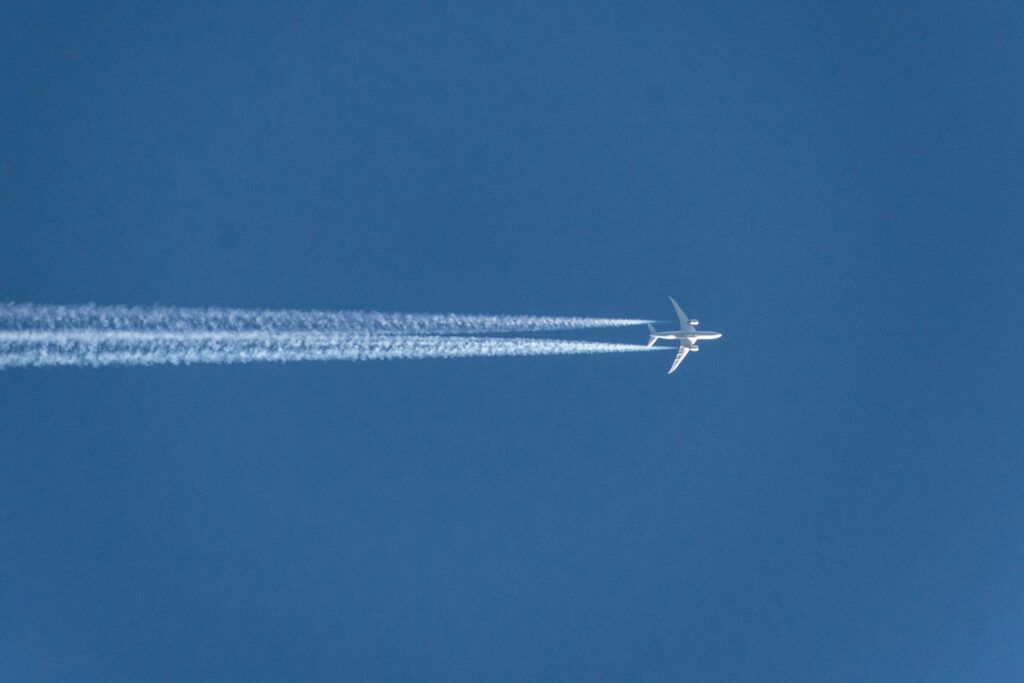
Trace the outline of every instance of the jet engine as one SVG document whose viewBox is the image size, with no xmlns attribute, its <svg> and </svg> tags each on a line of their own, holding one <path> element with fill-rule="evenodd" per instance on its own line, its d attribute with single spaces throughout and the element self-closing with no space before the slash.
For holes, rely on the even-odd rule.
<svg viewBox="0 0 1024 683">
<path fill-rule="evenodd" d="M 699 320 L 695 319 L 691 319 L 689 322 L 692 326 L 697 327 L 695 326 L 699 325 Z"/>
<path fill-rule="evenodd" d="M 688 347 L 690 352 L 697 352 L 699 351 L 699 347 L 695 345 L 693 346 Z"/>
</svg>

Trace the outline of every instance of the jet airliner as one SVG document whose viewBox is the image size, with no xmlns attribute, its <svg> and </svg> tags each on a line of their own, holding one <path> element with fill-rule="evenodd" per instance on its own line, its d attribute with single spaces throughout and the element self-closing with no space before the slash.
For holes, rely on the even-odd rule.
<svg viewBox="0 0 1024 683">
<path fill-rule="evenodd" d="M 659 339 L 680 340 L 680 348 L 667 374 L 673 373 L 679 366 L 689 352 L 695 352 L 699 350 L 696 342 L 700 341 L 720 339 L 723 333 L 712 331 L 697 331 L 696 327 L 700 321 L 696 319 L 689 319 L 675 300 L 669 297 L 680 321 L 680 329 L 673 331 L 657 331 L 652 324 L 648 324 L 650 335 L 648 347 L 654 346 Z"/>
</svg>

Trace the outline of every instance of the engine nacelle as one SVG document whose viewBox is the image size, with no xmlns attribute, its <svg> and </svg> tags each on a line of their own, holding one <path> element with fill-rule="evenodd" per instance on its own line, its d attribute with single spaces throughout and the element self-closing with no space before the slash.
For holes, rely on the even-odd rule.
<svg viewBox="0 0 1024 683">
<path fill-rule="evenodd" d="M 695 345 L 693 346 L 688 347 L 691 352 L 697 352 L 699 351 L 699 347 Z"/>
<path fill-rule="evenodd" d="M 691 319 L 689 322 L 692 326 L 697 327 L 695 326 L 699 325 L 699 320 L 695 319 Z"/>
</svg>

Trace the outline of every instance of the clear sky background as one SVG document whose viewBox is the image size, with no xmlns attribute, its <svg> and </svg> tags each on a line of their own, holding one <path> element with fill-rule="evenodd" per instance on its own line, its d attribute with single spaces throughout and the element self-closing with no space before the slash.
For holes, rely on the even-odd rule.
<svg viewBox="0 0 1024 683">
<path fill-rule="evenodd" d="M 1021 360 L 1024 151 L 1024 14 L 1019 3 L 594 4 L 244 3 L 5 4 L 0 19 L 0 298 L 8 301 L 670 317 L 668 295 L 723 336 L 666 377 L 671 354 L 322 364 L 11 370 L 0 373 L 0 678 L 7 680 L 619 679 L 706 680 L 1019 680 L 1024 677 L 1024 365 Z M 643 329 L 585 333 L 586 338 L 644 342 Z"/>
</svg>

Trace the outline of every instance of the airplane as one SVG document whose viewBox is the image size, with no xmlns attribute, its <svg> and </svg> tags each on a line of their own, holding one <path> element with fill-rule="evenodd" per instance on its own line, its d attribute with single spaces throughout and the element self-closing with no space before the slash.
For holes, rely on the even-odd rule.
<svg viewBox="0 0 1024 683">
<path fill-rule="evenodd" d="M 673 331 L 658 331 L 649 323 L 650 337 L 647 346 L 653 347 L 659 339 L 680 340 L 680 346 L 679 351 L 672 364 L 668 374 L 673 373 L 690 351 L 696 352 L 700 349 L 695 342 L 722 338 L 722 333 L 713 331 L 697 331 L 696 327 L 700 321 L 696 319 L 689 319 L 674 299 L 669 297 L 680 321 L 680 329 Z"/>
</svg>

